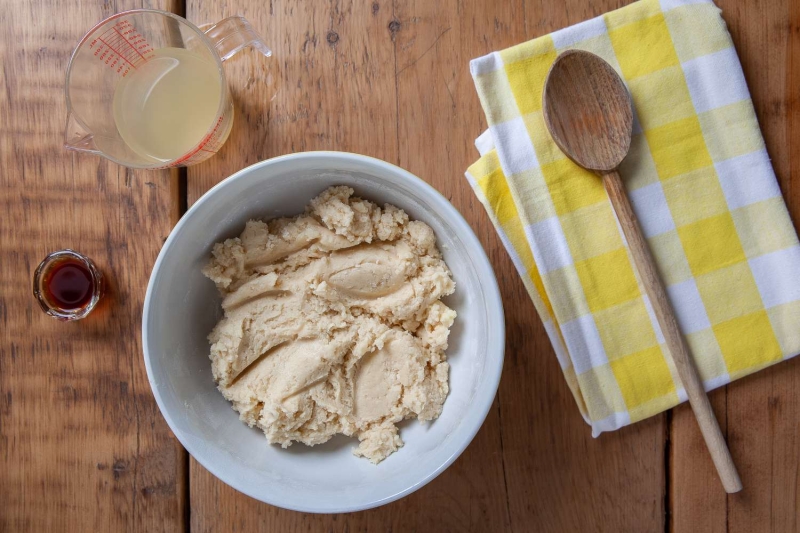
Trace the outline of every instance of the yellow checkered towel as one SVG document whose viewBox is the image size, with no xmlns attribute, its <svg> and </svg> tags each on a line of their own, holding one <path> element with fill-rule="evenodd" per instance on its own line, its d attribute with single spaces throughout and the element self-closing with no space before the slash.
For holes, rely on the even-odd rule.
<svg viewBox="0 0 800 533">
<path fill-rule="evenodd" d="M 671 408 L 686 397 L 600 179 L 570 162 L 551 140 L 544 124 L 541 107 L 543 85 L 547 71 L 559 52 L 573 47 L 593 52 L 608 61 L 625 80 L 634 101 L 635 119 L 632 148 L 620 171 L 706 388 L 711 390 L 800 352 L 800 247 L 764 146 L 741 67 L 719 9 L 709 0 L 642 0 L 609 14 L 471 61 L 471 70 L 490 129 L 476 141 L 482 157 L 467 170 L 467 177 L 495 225 L 512 258 L 543 321 L 566 378 L 581 411 L 596 436 Z"/>
</svg>

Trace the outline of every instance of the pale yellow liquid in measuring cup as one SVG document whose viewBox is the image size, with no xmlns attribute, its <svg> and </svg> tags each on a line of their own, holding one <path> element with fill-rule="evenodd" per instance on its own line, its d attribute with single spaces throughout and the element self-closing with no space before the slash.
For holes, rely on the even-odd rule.
<svg viewBox="0 0 800 533">
<path fill-rule="evenodd" d="M 155 50 L 153 57 L 123 78 L 116 87 L 113 104 L 114 117 L 119 134 L 128 146 L 142 157 L 156 161 L 165 162 L 181 157 L 194 148 L 208 132 L 216 120 L 221 94 L 220 76 L 216 64 L 186 49 L 167 47 Z"/>
</svg>

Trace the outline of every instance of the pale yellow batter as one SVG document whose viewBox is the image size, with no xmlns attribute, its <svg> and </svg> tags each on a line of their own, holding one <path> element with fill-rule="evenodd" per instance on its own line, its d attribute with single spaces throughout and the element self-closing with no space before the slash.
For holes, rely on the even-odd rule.
<svg viewBox="0 0 800 533">
<path fill-rule="evenodd" d="M 220 390 L 247 424 L 261 428 L 269 441 L 287 447 L 297 440 L 311 446 L 325 442 L 336 434 L 357 435 L 361 443 L 353 452 L 377 464 L 403 445 L 395 423 L 410 417 L 425 421 L 438 418 L 448 391 L 447 338 L 456 313 L 438 300 L 454 291 L 455 285 L 436 245 L 432 229 L 420 221 L 410 221 L 404 211 L 387 204 L 383 208 L 354 196 L 349 187 L 332 187 L 311 201 L 304 214 L 294 218 L 248 222 L 241 236 L 215 245 L 212 259 L 203 272 L 220 288 L 225 316 L 209 335 L 213 374 Z"/>
</svg>

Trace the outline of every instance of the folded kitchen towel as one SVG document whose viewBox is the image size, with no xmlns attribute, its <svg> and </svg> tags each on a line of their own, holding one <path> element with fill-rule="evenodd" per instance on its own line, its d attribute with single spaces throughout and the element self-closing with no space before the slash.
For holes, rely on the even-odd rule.
<svg viewBox="0 0 800 533">
<path fill-rule="evenodd" d="M 595 435 L 627 425 L 673 407 L 686 397 L 600 179 L 572 163 L 554 144 L 544 124 L 541 106 L 544 78 L 558 53 L 571 47 L 586 50 L 605 58 L 625 80 L 634 101 L 635 121 L 631 150 L 620 170 L 706 389 L 719 387 L 800 352 L 800 248 L 765 148 L 738 58 L 718 8 L 708 0 L 642 0 L 608 14 L 472 61 L 471 71 L 490 129 L 476 141 L 482 157 L 465 173 L 503 240 L 543 321 L 566 378 L 581 411 Z"/>
</svg>

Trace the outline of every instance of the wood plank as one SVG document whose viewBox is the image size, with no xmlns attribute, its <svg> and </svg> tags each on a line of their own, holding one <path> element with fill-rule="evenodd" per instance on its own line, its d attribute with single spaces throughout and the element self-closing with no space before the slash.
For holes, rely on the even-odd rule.
<svg viewBox="0 0 800 533">
<path fill-rule="evenodd" d="M 52 0 L 35 3 L 13 0 L 0 9 L 0 62 L 3 66 L 0 96 L 0 157 L 5 165 L 0 176 L 0 282 L 0 478 L 0 531 L 154 531 L 183 529 L 185 500 L 185 455 L 158 412 L 146 378 L 140 343 L 140 316 L 147 280 L 156 256 L 177 216 L 177 197 L 170 192 L 177 176 L 167 171 L 132 172 L 97 158 L 70 153 L 61 148 L 66 112 L 63 89 L 64 73 L 73 47 L 88 28 L 116 10 L 142 7 L 138 1 L 84 1 L 77 10 L 74 3 Z M 107 278 L 107 293 L 91 317 L 77 323 L 61 324 L 41 313 L 30 292 L 32 271 L 46 253 L 67 246 L 92 256 Z M 175 3 L 165 0 L 152 3 L 163 8 L 177 7 Z"/>
<path fill-rule="evenodd" d="M 234 13 L 245 13 L 268 40 L 280 69 L 281 89 L 270 105 L 271 87 L 263 83 L 267 69 L 276 67 L 251 52 L 233 59 L 226 67 L 235 101 L 237 116 L 230 139 L 217 157 L 188 171 L 188 195 L 190 204 L 216 182 L 245 166 L 267 158 L 297 151 L 327 149 L 353 151 L 397 163 L 397 145 L 394 47 L 391 28 L 392 8 L 389 2 L 273 2 L 271 10 L 252 10 L 247 0 L 235 0 L 226 6 L 191 0 L 186 4 L 189 20 L 215 20 Z M 191 466 L 191 524 L 193 531 L 266 530 L 284 531 L 335 530 L 439 529 L 445 531 L 468 528 L 471 522 L 490 519 L 502 521 L 505 511 L 499 456 L 488 464 L 480 458 L 496 449 L 487 439 L 498 438 L 496 414 L 494 432 L 490 423 L 481 432 L 485 447 L 472 446 L 465 456 L 474 458 L 467 464 L 463 458 L 430 486 L 444 488 L 422 491 L 394 505 L 380 509 L 344 516 L 314 516 L 287 511 L 256 502 L 220 482 L 193 460 Z M 494 477 L 481 474 L 494 465 Z"/>
<path fill-rule="evenodd" d="M 692 411 L 687 404 L 674 409 L 671 418 L 669 487 L 671 507 L 670 522 L 675 531 L 701 531 L 711 533 L 726 533 L 727 498 L 712 462 Z M 709 397 L 720 424 L 721 430 L 726 433 L 726 387 L 711 393 Z M 738 455 L 733 455 L 739 469 Z"/>
<path fill-rule="evenodd" d="M 270 43 L 281 63 L 284 88 L 270 107 L 264 106 L 266 88 L 259 88 L 257 81 L 242 89 L 259 59 L 254 56 L 233 60 L 228 71 L 235 93 L 238 116 L 229 142 L 216 159 L 189 169 L 188 185 L 190 202 L 223 177 L 257 160 L 299 150 L 332 149 L 358 152 L 397 163 L 394 37 L 392 6 L 387 2 L 359 3 L 335 3 L 322 9 L 320 3 L 273 3 L 273 13 L 256 13 L 253 22 L 266 35 L 275 37 Z M 485 528 L 489 524 L 508 524 L 500 457 L 498 404 L 470 448 L 450 469 L 420 492 L 387 507 L 345 516 L 318 516 L 295 513 L 255 502 L 221 483 L 193 460 L 191 475 L 192 529 L 198 531 L 262 528 L 282 531 L 329 530 L 435 530 L 447 531 Z M 223 15 L 218 6 L 191 1 L 187 6 L 190 19 L 213 20 Z M 242 12 L 247 3 L 234 3 L 225 13 Z"/>
<path fill-rule="evenodd" d="M 651 531 L 663 529 L 664 457 L 663 453 L 664 417 L 660 416 L 614 433 L 593 440 L 575 405 L 539 318 L 494 230 L 463 177 L 463 170 L 477 158 L 473 140 L 486 126 L 469 71 L 469 59 L 560 29 L 618 7 L 618 1 L 588 3 L 577 0 L 565 2 L 530 2 L 509 4 L 486 2 L 457 3 L 399 2 L 398 18 L 403 23 L 398 34 L 398 78 L 400 149 L 400 165 L 429 181 L 454 203 L 476 230 L 490 256 L 501 287 L 507 323 L 506 357 L 500 392 L 501 443 L 511 531 L 575 531 L 589 524 L 603 531 Z M 425 53 L 437 37 L 437 44 Z"/>
<path fill-rule="evenodd" d="M 507 356 L 502 389 L 483 428 L 461 458 L 441 476 L 415 494 L 382 508 L 350 515 L 315 516 L 283 511 L 254 501 L 225 486 L 192 460 L 191 472 L 192 528 L 197 531 L 261 529 L 287 531 L 326 530 L 516 530 L 576 527 L 590 520 L 608 530 L 654 531 L 663 528 L 663 416 L 594 441 L 578 413 L 541 324 L 491 224 L 463 178 L 463 172 L 476 156 L 471 140 L 486 126 L 468 70 L 468 60 L 617 7 L 616 1 L 589 7 L 576 0 L 565 7 L 474 2 L 458 3 L 390 2 L 321 4 L 273 2 L 271 11 L 246 10 L 248 0 L 235 0 L 223 11 L 221 6 L 190 0 L 186 7 L 190 20 L 215 20 L 226 14 L 245 13 L 270 40 L 282 69 L 282 88 L 273 104 L 265 105 L 270 90 L 258 84 L 265 71 L 252 53 L 227 65 L 239 115 L 230 140 L 217 157 L 189 170 L 188 184 L 190 204 L 220 179 L 250 163 L 289 152 L 323 148 L 356 151 L 401 164 L 442 191 L 470 221 L 484 244 L 500 279 L 508 324 Z"/>
<path fill-rule="evenodd" d="M 248 48 L 224 64 L 235 107 L 235 120 L 229 139 L 220 152 L 208 161 L 188 169 L 188 205 L 192 204 L 208 189 L 229 175 L 253 163 L 283 154 L 311 150 L 341 150 L 362 153 L 389 161 L 396 161 L 395 88 L 392 75 L 393 59 L 388 27 L 391 9 L 388 3 L 336 2 L 326 4 L 310 1 L 271 1 L 267 9 L 251 9 L 256 3 L 246 0 L 217 3 L 188 0 L 186 4 L 187 19 L 194 21 L 215 21 L 234 14 L 244 14 L 266 40 L 275 55 L 268 60 Z"/>
<path fill-rule="evenodd" d="M 745 488 L 741 493 L 725 497 L 706 453 L 700 453 L 699 433 L 688 411 L 683 407 L 676 410 L 671 429 L 672 454 L 671 485 L 674 531 L 798 531 L 800 527 L 800 462 L 800 360 L 794 359 L 736 382 L 712 395 L 715 408 L 721 420 L 727 419 L 728 440 Z M 738 2 L 734 0 L 718 0 L 741 60 L 768 150 L 795 225 L 800 218 L 800 3 L 782 0 L 766 0 L 758 2 Z"/>
</svg>

